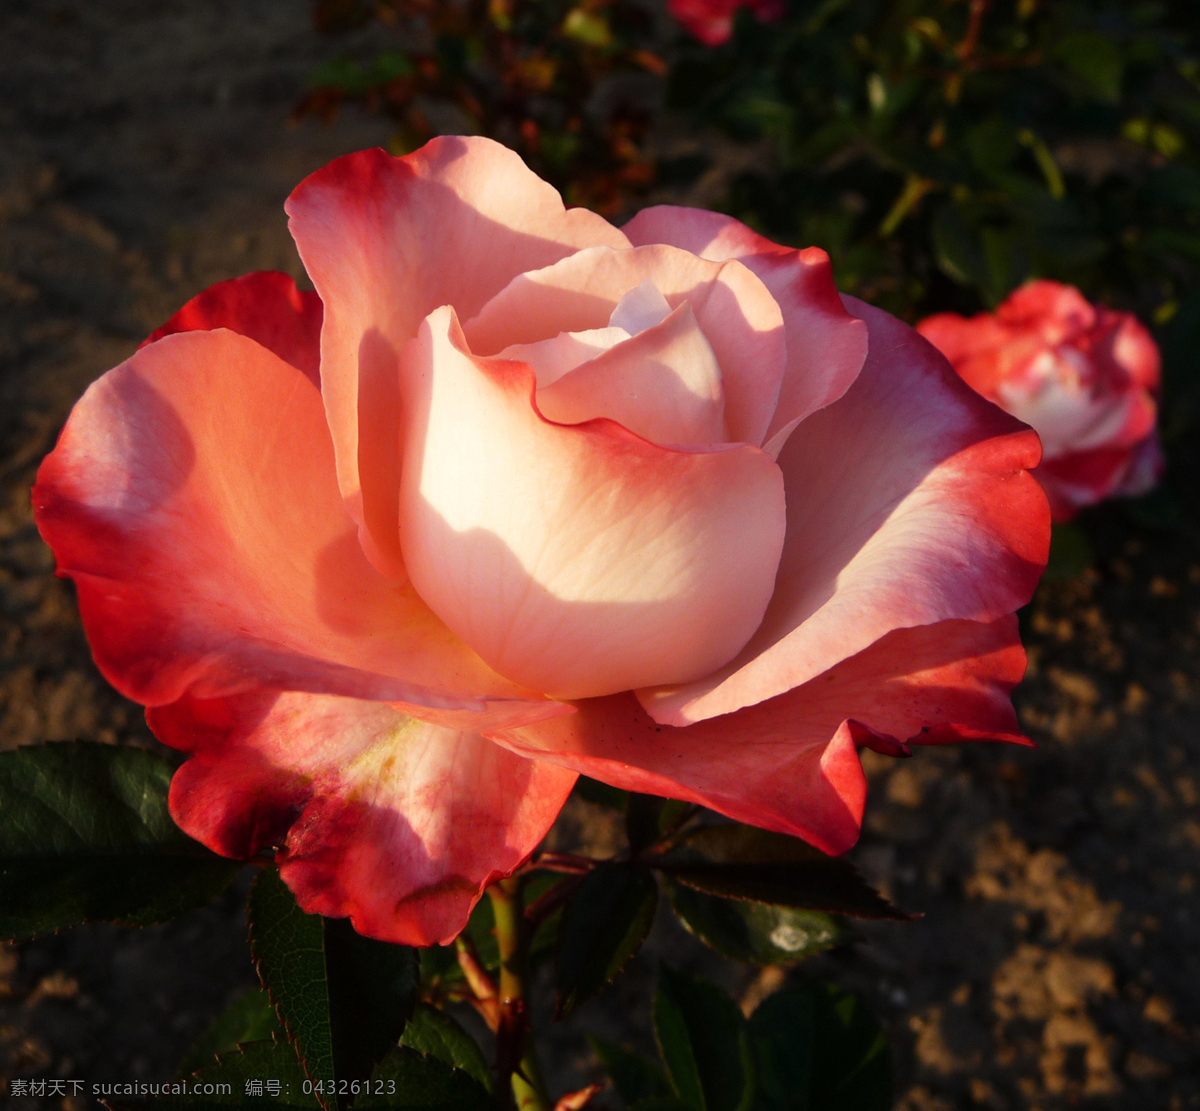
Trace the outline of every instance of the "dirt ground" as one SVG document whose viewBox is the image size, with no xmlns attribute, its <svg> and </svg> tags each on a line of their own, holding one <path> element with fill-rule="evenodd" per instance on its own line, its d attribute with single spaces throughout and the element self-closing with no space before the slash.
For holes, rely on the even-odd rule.
<svg viewBox="0 0 1200 1111">
<path fill-rule="evenodd" d="M 1045 584 L 1024 618 L 1032 664 L 1018 706 L 1037 751 L 983 747 L 925 752 L 901 764 L 868 754 L 873 786 L 866 831 L 852 858 L 903 905 L 925 913 L 915 924 L 864 927 L 860 944 L 805 966 L 867 995 L 890 1032 L 904 1111 L 1027 1108 L 1200 1109 L 1200 735 L 1196 726 L 1200 687 L 1200 545 L 1191 533 L 1139 530 L 1118 507 L 1087 521 L 1098 554 L 1093 568 L 1070 580 Z M 300 271 L 285 228 L 282 200 L 300 177 L 338 154 L 383 141 L 386 124 L 350 113 L 330 125 L 285 126 L 304 77 L 339 48 L 313 34 L 302 0 L 5 0 L 0 10 L 0 708 L 0 748 L 71 737 L 151 744 L 138 709 L 111 692 L 91 664 L 69 586 L 53 578 L 53 561 L 32 524 L 28 488 L 77 395 L 192 294 L 218 280 L 261 267 Z M 98 925 L 0 950 L 0 1091 L 12 1077 L 125 1081 L 168 1079 L 188 1045 L 232 995 L 252 981 L 236 889 L 212 907 L 142 932 Z M 592 1025 L 629 1032 L 647 1018 L 644 970 L 554 1040 L 550 1070 L 563 1086 L 586 1076 L 580 1031 Z M 662 923 L 652 949 L 684 964 L 702 962 L 696 943 Z M 1195 454 L 1175 450 L 1175 486 L 1193 515 Z M 773 983 L 743 969 L 725 974 L 749 1004 Z M 13 1108 L 88 1106 L 82 1099 L 11 1100 Z"/>
</svg>

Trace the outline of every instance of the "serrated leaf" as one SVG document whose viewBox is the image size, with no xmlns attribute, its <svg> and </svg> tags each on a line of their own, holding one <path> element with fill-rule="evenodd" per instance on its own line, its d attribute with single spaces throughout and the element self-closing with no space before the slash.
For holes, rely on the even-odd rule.
<svg viewBox="0 0 1200 1111">
<path fill-rule="evenodd" d="M 630 1107 L 650 1099 L 669 1096 L 670 1087 L 662 1071 L 657 1065 L 640 1054 L 619 1044 L 587 1033 L 588 1040 L 622 1100 Z"/>
<path fill-rule="evenodd" d="M 657 843 L 677 829 L 691 811 L 691 805 L 685 802 L 642 794 L 631 794 L 626 812 L 626 824 L 630 855 L 635 858 L 647 848 Z"/>
<path fill-rule="evenodd" d="M 163 921 L 211 901 L 228 886 L 242 865 L 215 855 L 182 833 L 170 818 L 166 797 L 174 766 L 160 756 L 144 750 L 85 742 L 64 742 L 24 747 L 0 754 L 0 937 L 24 938 L 96 919 L 138 926 Z"/>
<path fill-rule="evenodd" d="M 657 883 L 648 870 L 623 864 L 603 864 L 587 875 L 574 892 L 563 913 L 556 959 L 557 986 L 556 1017 L 561 1017 L 608 984 L 629 962 L 641 946 L 650 929 L 657 903 Z"/>
<path fill-rule="evenodd" d="M 845 939 L 848 932 L 840 919 L 821 912 L 720 897 L 668 881 L 666 887 L 674 911 L 687 928 L 720 954 L 734 960 L 758 964 L 791 964 L 828 949 Z"/>
<path fill-rule="evenodd" d="M 454 1068 L 435 1057 L 406 1046 L 399 1046 L 392 1050 L 371 1074 L 368 1093 L 355 1100 L 355 1109 L 389 1108 L 401 1111 L 497 1111 L 497 1105 L 487 1091 L 463 1069 Z"/>
<path fill-rule="evenodd" d="M 760 1085 L 758 1106 L 764 1111 L 823 1111 L 826 1107 L 846 1111 L 889 1111 L 892 1105 L 891 1061 L 885 1038 L 873 1017 L 859 998 L 825 982 L 780 991 L 763 1002 L 750 1018 L 750 1037 L 758 1067 Z"/>
<path fill-rule="evenodd" d="M 261 1106 L 276 1108 L 298 1108 L 312 1111 L 320 1106 L 315 1096 L 306 1092 L 307 1080 L 287 1042 L 272 1039 L 248 1044 L 235 1051 L 221 1056 L 217 1063 L 200 1070 L 191 1078 L 178 1082 L 184 1089 L 175 1094 L 132 1099 L 102 1098 L 100 1102 L 113 1111 L 216 1111 L 232 1107 Z M 198 1094 L 197 1086 L 221 1085 L 222 1091 L 215 1093 Z M 266 1081 L 279 1082 L 279 1093 L 268 1095 Z"/>
<path fill-rule="evenodd" d="M 737 823 L 701 828 L 687 837 L 679 851 L 654 864 L 673 880 L 711 895 L 864 918 L 909 920 L 913 917 L 897 908 L 867 884 L 848 861 L 827 855 L 798 839 Z"/>
<path fill-rule="evenodd" d="M 266 870 L 255 880 L 248 906 L 251 951 L 263 985 L 267 989 L 288 1038 L 309 1078 L 333 1091 L 341 1081 L 364 1080 L 375 1062 L 394 1045 L 414 1005 L 418 981 L 416 953 L 408 947 L 388 945 L 355 934 L 347 922 L 303 913 L 276 871 Z M 323 1091 L 318 1095 L 323 1106 L 336 1107 L 336 1099 Z"/>
<path fill-rule="evenodd" d="M 267 1040 L 280 1030 L 276 1015 L 267 992 L 259 989 L 250 989 L 233 1001 L 216 1019 L 189 1050 L 179 1069 L 180 1074 L 189 1074 L 212 1064 L 217 1055 L 235 1050 L 238 1044 Z"/>
<path fill-rule="evenodd" d="M 492 1088 L 492 1079 L 483 1052 L 476 1041 L 450 1015 L 426 1003 L 418 1003 L 400 1038 L 401 1044 L 439 1060 L 448 1065 L 463 1070 L 490 1092 Z"/>
<path fill-rule="evenodd" d="M 694 1111 L 748 1111 L 753 1095 L 753 1074 L 745 1020 L 734 1002 L 714 986 L 661 966 L 659 986 L 653 1001 L 653 1019 L 655 1034 L 671 1085 L 679 1099 Z"/>
</svg>

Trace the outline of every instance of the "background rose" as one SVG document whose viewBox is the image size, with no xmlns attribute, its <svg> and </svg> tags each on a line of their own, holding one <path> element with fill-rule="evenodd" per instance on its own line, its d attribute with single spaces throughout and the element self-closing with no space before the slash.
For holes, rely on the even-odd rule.
<svg viewBox="0 0 1200 1111">
<path fill-rule="evenodd" d="M 855 840 L 866 792 L 856 747 L 1017 736 L 1008 693 L 1024 669 L 1013 611 L 1029 597 L 1047 553 L 1045 500 L 1024 470 L 1037 462 L 1036 437 L 964 387 L 923 339 L 885 313 L 838 299 L 824 253 L 779 248 L 722 215 L 676 208 L 647 209 L 621 230 L 562 201 L 511 153 L 485 139 L 440 139 L 402 160 L 373 150 L 341 159 L 304 181 L 289 201 L 293 233 L 320 299 L 278 274 L 257 274 L 209 289 L 85 394 L 39 474 L 34 507 L 63 574 L 74 578 L 96 661 L 119 690 L 145 704 L 156 735 L 192 756 L 172 782 L 172 812 L 189 833 L 228 856 L 277 846 L 282 875 L 308 911 L 350 916 L 361 931 L 390 940 L 430 944 L 454 936 L 485 885 L 530 855 L 581 772 L 624 788 L 675 796 L 840 852 Z"/>
<path fill-rule="evenodd" d="M 980 314 L 970 319 L 954 314 L 937 314 L 921 321 L 916 329 L 939 348 L 970 386 L 1037 430 L 1043 445 L 1043 461 L 1035 472 L 1047 492 L 1055 521 L 1067 521 L 1083 508 L 1107 497 L 1142 494 L 1155 485 L 1165 465 L 1156 428 L 1160 354 L 1148 332 L 1133 315 L 1089 304 L 1076 288 L 1043 280 L 1029 282 L 1001 304 L 995 314 Z"/>
<path fill-rule="evenodd" d="M 759 21 L 768 22 L 779 19 L 784 13 L 783 0 L 669 0 L 668 11 L 695 39 L 708 46 L 718 46 L 728 41 L 732 35 L 734 17 L 739 8 L 748 7 Z"/>
</svg>

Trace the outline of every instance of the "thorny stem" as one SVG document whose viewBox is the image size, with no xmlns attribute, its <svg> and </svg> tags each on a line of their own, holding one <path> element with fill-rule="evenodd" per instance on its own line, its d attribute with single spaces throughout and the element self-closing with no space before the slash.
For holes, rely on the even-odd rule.
<svg viewBox="0 0 1200 1111">
<path fill-rule="evenodd" d="M 525 975 L 530 932 L 523 915 L 523 883 L 520 877 L 511 877 L 493 884 L 488 890 L 492 905 L 500 959 L 500 1016 L 497 1038 L 496 1067 L 500 1084 L 510 1084 L 518 1111 L 551 1111 L 552 1104 L 545 1089 L 529 1034 L 528 1006 L 525 994 Z"/>
</svg>

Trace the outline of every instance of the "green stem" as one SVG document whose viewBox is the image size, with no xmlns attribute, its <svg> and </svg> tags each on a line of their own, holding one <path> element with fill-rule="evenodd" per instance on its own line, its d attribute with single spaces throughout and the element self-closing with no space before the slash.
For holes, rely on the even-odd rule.
<svg viewBox="0 0 1200 1111">
<path fill-rule="evenodd" d="M 525 992 L 525 977 L 529 939 L 523 912 L 523 885 L 520 877 L 512 877 L 489 886 L 488 892 L 492 905 L 500 959 L 499 991 L 501 1010 L 498 1038 L 498 1063 L 501 1083 L 510 1082 L 518 1111 L 551 1111 L 553 1104 L 546 1092 L 529 1033 L 528 1008 Z"/>
</svg>

